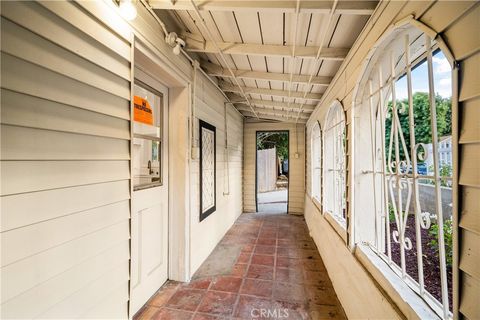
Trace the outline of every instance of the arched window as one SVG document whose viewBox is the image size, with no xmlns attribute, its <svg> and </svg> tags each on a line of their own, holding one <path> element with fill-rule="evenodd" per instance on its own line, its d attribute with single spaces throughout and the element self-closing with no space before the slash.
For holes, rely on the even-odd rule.
<svg viewBox="0 0 480 320">
<path fill-rule="evenodd" d="M 320 126 L 318 122 L 316 122 L 312 129 L 311 138 L 311 170 L 312 168 L 311 177 L 312 177 L 311 182 L 312 183 L 311 188 L 312 197 L 316 199 L 321 203 L 321 142 L 321 131 Z"/>
<path fill-rule="evenodd" d="M 346 227 L 346 198 L 345 154 L 345 145 L 346 141 L 345 122 L 344 112 L 341 104 L 336 100 L 328 111 L 324 127 L 323 160 L 323 209 L 325 213 L 330 215 L 339 223 L 342 228 Z"/>
<path fill-rule="evenodd" d="M 355 186 L 353 203 L 354 211 L 354 243 L 365 243 L 385 261 L 387 265 L 441 317 L 448 320 L 452 314 L 452 213 L 452 163 L 447 161 L 451 156 L 452 148 L 444 148 L 443 142 L 452 141 L 451 107 L 452 103 L 452 71 L 449 61 L 439 47 L 440 43 L 432 39 L 420 29 L 408 23 L 396 27 L 376 45 L 368 58 L 365 71 L 361 76 L 354 95 L 354 168 Z"/>
</svg>

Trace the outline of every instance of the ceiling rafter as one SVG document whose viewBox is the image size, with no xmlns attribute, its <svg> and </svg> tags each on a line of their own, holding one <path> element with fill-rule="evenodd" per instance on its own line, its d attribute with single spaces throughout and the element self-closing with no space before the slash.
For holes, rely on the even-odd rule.
<svg viewBox="0 0 480 320">
<path fill-rule="evenodd" d="M 289 116 L 293 118 L 297 116 L 296 112 L 281 110 L 277 110 L 261 108 L 255 108 L 255 111 L 260 114 L 266 114 L 280 116 Z M 238 104 L 240 105 L 236 105 L 236 108 L 241 111 L 250 111 L 250 107 L 244 104 Z M 304 110 L 301 114 L 301 118 L 308 119 L 309 116 L 312 111 L 308 111 Z"/>
<path fill-rule="evenodd" d="M 186 41 L 186 45 L 185 50 L 189 52 L 206 53 L 218 53 L 217 46 L 223 54 L 259 56 L 276 57 L 293 57 L 309 59 L 319 59 L 340 61 L 344 60 L 349 50 L 348 48 L 322 48 L 317 58 L 317 53 L 320 47 L 314 46 L 301 47 L 297 46 L 294 52 L 294 46 L 285 45 L 271 45 L 247 43 L 223 42 L 212 43 L 214 42 L 204 40 L 201 35 L 184 32 L 182 34 Z"/>
<path fill-rule="evenodd" d="M 250 100 L 243 90 L 243 89 L 238 80 L 233 73 L 231 69 L 228 65 L 227 61 L 221 49 L 218 45 L 214 40 L 214 38 L 211 32 L 207 26 L 205 21 L 200 12 L 194 0 L 190 0 L 190 2 L 197 16 L 199 22 L 203 27 L 207 33 L 209 38 L 212 45 L 216 50 L 216 53 L 218 53 L 227 67 L 234 81 L 239 89 L 239 93 L 241 93 L 245 98 L 246 102 L 249 106 L 253 114 L 258 118 L 256 114 L 256 112 L 249 101 Z"/>
<path fill-rule="evenodd" d="M 261 114 L 261 117 L 267 119 L 280 121 L 285 122 L 295 123 L 296 122 L 295 117 L 289 117 L 277 116 L 266 114 Z M 245 116 L 255 118 L 255 116 L 252 112 L 248 111 L 239 111 Z M 307 119 L 298 119 L 297 123 L 306 123 L 307 121 Z"/>
<path fill-rule="evenodd" d="M 250 102 L 256 106 L 262 106 L 266 108 L 275 108 L 275 107 L 284 109 L 295 110 L 300 108 L 302 104 L 296 103 L 290 103 L 274 101 L 266 100 L 252 99 Z M 314 110 L 315 106 L 316 105 L 303 105 L 303 110 Z"/>
<path fill-rule="evenodd" d="M 327 31 L 330 26 L 333 17 L 337 9 L 339 4 L 339 0 L 334 0 L 327 19 L 323 20 L 322 27 L 322 31 L 321 36 L 320 45 L 317 52 L 316 58 L 314 61 L 312 70 L 309 79 L 309 83 L 305 86 L 307 87 L 304 91 L 304 97 L 310 93 L 313 88 L 314 87 L 310 85 L 313 78 L 318 67 L 317 65 L 320 61 L 319 58 L 323 49 L 324 43 L 327 35 Z M 298 111 L 297 121 L 299 120 L 301 111 L 302 111 L 304 102 L 306 100 L 303 100 L 302 105 Z"/>
<path fill-rule="evenodd" d="M 255 106 L 260 106 L 266 108 L 272 109 L 276 108 L 280 108 L 284 110 L 296 110 L 303 105 L 299 103 L 290 103 L 290 105 L 286 102 L 267 100 L 254 99 L 250 99 L 250 102 Z M 245 100 L 241 97 L 235 94 L 228 94 L 231 103 L 236 104 L 244 104 Z M 304 104 L 302 109 L 307 111 L 314 110 L 317 104 Z"/>
<path fill-rule="evenodd" d="M 237 69 L 235 70 L 232 69 L 236 77 L 242 79 L 252 79 L 270 81 L 285 82 L 289 82 L 290 79 L 288 74 L 271 72 L 254 71 Z M 230 78 L 231 76 L 230 72 L 219 65 L 207 62 L 202 62 L 201 65 L 204 69 L 210 76 L 223 77 Z M 332 77 L 322 76 L 317 76 L 312 79 L 312 84 L 319 86 L 328 86 L 332 79 Z M 309 79 L 309 75 L 293 75 L 292 83 L 307 84 Z"/>
<path fill-rule="evenodd" d="M 277 12 L 294 13 L 296 8 L 296 0 L 265 1 L 245 0 L 195 0 L 195 4 L 197 5 L 199 10 L 206 11 L 234 11 Z M 368 15 L 372 14 L 377 4 L 376 1 L 358 1 L 340 1 L 336 9 L 336 13 L 340 14 L 357 15 Z M 192 6 L 190 1 L 180 0 L 175 1 L 167 0 L 149 0 L 149 4 L 155 9 L 174 10 L 191 10 Z M 316 13 L 325 14 L 329 13 L 332 7 L 333 1 L 303 1 L 299 13 Z"/>
<path fill-rule="evenodd" d="M 223 81 L 219 82 L 219 86 L 223 91 L 227 92 L 242 93 L 242 91 L 246 94 L 256 94 L 269 96 L 276 97 L 280 97 L 285 98 L 290 96 L 288 90 L 277 90 L 264 88 L 248 87 L 241 87 L 235 86 Z M 322 95 L 317 93 L 309 93 L 304 96 L 303 92 L 291 92 L 290 97 L 293 98 L 301 98 L 307 100 L 320 101 Z"/>
<path fill-rule="evenodd" d="M 355 21 L 355 30 L 365 18 L 352 15 L 371 15 L 379 1 L 355 0 L 220 0 L 147 0 L 154 8 L 168 10 L 185 15 L 189 28 L 179 28 L 186 31 L 179 32 L 186 41 L 185 51 L 198 54 L 202 68 L 208 76 L 217 77 L 219 89 L 223 91 L 238 110 L 247 117 L 253 116 L 268 121 L 305 122 L 322 97 L 323 87 L 327 87 L 331 82 L 336 64 L 327 64 L 327 68 L 321 72 L 317 64 L 332 61 L 341 61 L 345 59 L 353 41 L 337 37 L 334 43 L 327 42 L 333 16 L 345 16 L 346 21 Z M 348 37 L 344 22 L 339 32 L 340 36 Z M 278 33 L 282 29 L 279 23 L 283 12 L 283 39 Z M 308 17 L 299 23 L 298 17 L 301 13 Z M 337 29 L 336 24 L 331 33 L 332 40 Z M 285 61 L 290 61 L 290 68 L 285 70 Z M 219 37 L 212 37 L 212 30 L 217 31 Z M 309 37 L 310 26 L 316 33 Z M 230 58 L 234 64 L 228 64 L 225 58 Z M 295 64 L 301 61 L 300 72 Z M 305 72 L 302 68 L 304 64 L 310 71 Z M 302 41 L 297 40 L 297 29 Z M 285 20 L 285 13 L 290 18 Z M 306 41 L 303 40 L 306 30 Z"/>
</svg>

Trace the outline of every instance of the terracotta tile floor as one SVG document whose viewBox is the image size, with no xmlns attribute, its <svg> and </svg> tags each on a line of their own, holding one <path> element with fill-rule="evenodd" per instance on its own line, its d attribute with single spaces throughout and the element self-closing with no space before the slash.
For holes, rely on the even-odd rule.
<svg viewBox="0 0 480 320">
<path fill-rule="evenodd" d="M 197 272 L 190 283 L 168 282 L 159 290 L 135 316 L 134 320 L 147 319 L 261 319 L 345 319 L 344 313 L 313 241 L 309 236 L 303 217 L 277 214 L 273 215 L 251 214 L 243 214 L 227 233 L 212 254 Z M 225 259 L 218 251 L 235 253 L 235 259 Z"/>
</svg>

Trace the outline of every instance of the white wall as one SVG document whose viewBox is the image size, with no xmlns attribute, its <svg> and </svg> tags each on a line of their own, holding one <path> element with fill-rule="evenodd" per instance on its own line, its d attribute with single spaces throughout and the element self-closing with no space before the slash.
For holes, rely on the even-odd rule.
<svg viewBox="0 0 480 320">
<path fill-rule="evenodd" d="M 329 222 L 322 216 L 320 211 L 312 201 L 309 196 L 305 196 L 305 218 L 309 227 L 310 233 L 316 244 L 329 275 L 336 293 L 340 300 L 343 308 L 346 314 L 349 319 L 399 319 L 401 318 L 397 313 L 391 303 L 385 298 L 372 279 L 352 253 L 346 248 L 344 240 L 333 230 Z"/>
<path fill-rule="evenodd" d="M 190 170 L 190 194 L 191 214 L 190 219 L 191 231 L 190 266 L 192 275 L 209 255 L 226 232 L 242 212 L 242 186 L 243 144 L 243 118 L 231 105 L 227 105 L 228 169 L 227 169 L 225 143 L 225 120 L 224 98 L 203 75 L 198 75 L 196 92 L 195 125 L 194 129 L 196 146 L 199 146 L 198 139 L 198 120 L 203 120 L 216 127 L 216 211 L 200 222 L 199 195 L 199 159 L 192 160 Z"/>
<path fill-rule="evenodd" d="M 156 74 L 174 87 L 184 82 L 184 87 L 171 88 L 170 100 L 175 109 L 169 126 L 178 145 L 170 144 L 175 179 L 172 190 L 178 192 L 171 202 L 171 217 L 186 233 L 172 232 L 170 239 L 178 245 L 174 276 L 178 279 L 187 279 L 208 255 L 242 210 L 242 149 L 243 119 L 232 107 L 228 107 L 228 120 L 230 163 L 230 195 L 223 195 L 224 161 L 224 143 L 223 98 L 211 83 L 202 78 L 197 97 L 197 117 L 217 126 L 217 211 L 199 225 L 196 204 L 198 177 L 198 160 L 190 168 L 189 109 L 193 68 L 184 57 L 173 55 L 171 48 L 165 44 L 159 25 L 141 3 L 137 1 L 138 17 L 130 24 L 121 19 L 112 1 L 69 2 L 1 2 L 1 56 L 1 212 L 1 318 L 55 317 L 60 318 L 128 318 L 130 214 L 131 179 L 130 170 L 130 110 L 133 33 L 161 63 L 163 72 Z"/>
<path fill-rule="evenodd" d="M 36 317 L 55 318 L 100 317 L 122 318 L 127 315 L 129 269 L 130 161 L 130 43 L 97 20 L 90 17 L 74 3 L 1 2 L 2 87 L 1 92 L 1 252 L 1 318 L 31 318 Z M 102 46 L 101 41 L 108 41 L 110 46 Z"/>
</svg>

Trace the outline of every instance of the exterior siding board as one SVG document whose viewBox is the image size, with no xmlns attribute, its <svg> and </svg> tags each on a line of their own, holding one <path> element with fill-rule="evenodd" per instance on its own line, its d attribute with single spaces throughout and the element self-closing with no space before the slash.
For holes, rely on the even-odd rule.
<svg viewBox="0 0 480 320">
<path fill-rule="evenodd" d="M 352 94 L 362 70 L 363 62 L 372 46 L 388 27 L 409 15 L 416 17 L 436 32 L 443 32 L 444 40 L 459 64 L 459 116 L 458 131 L 460 143 L 458 152 L 459 158 L 458 166 L 459 188 L 459 227 L 458 231 L 459 245 L 459 282 L 458 309 L 461 314 L 468 318 L 478 318 L 480 315 L 477 307 L 480 296 L 480 279 L 477 271 L 471 267 L 480 264 L 478 254 L 472 254 L 471 250 L 477 250 L 480 239 L 478 228 L 480 205 L 476 196 L 480 191 L 478 169 L 480 139 L 479 141 L 478 98 L 480 91 L 479 77 L 480 49 L 480 41 L 476 32 L 480 15 L 480 7 L 476 1 L 448 1 L 426 2 L 411 1 L 407 2 L 382 2 L 350 52 L 346 60 L 309 120 L 307 124 L 307 133 L 313 127 L 314 121 L 318 120 L 322 123 L 329 106 L 334 99 L 342 101 L 346 110 L 351 109 L 353 104 Z M 384 317 L 392 317 L 386 310 L 381 311 L 371 306 L 363 310 L 358 305 L 369 305 L 368 301 L 358 301 L 366 288 L 358 292 L 341 279 L 336 279 L 336 271 L 343 265 L 352 265 L 354 259 L 343 257 L 340 262 L 330 263 L 328 259 L 324 259 L 327 269 L 332 276 L 332 281 L 336 286 L 337 293 L 348 317 L 360 318 L 366 315 L 362 312 L 376 310 Z M 323 219 L 314 205 L 307 205 L 306 218 L 320 252 L 327 252 L 334 242 L 320 232 L 335 235 L 335 231 L 328 227 L 318 230 L 318 222 Z M 311 170 L 310 156 L 307 152 L 307 173 Z M 352 181 L 349 179 L 347 189 L 350 194 Z M 356 280 L 363 271 L 353 274 Z M 352 130 L 349 125 L 349 142 Z M 349 306 L 353 298 L 355 305 Z M 310 203 L 311 199 L 307 196 L 306 201 Z"/>
<path fill-rule="evenodd" d="M 2 227 L 1 231 L 2 261 L 2 318 L 31 318 L 35 317 L 60 318 L 82 317 L 89 311 L 89 315 L 97 318 L 101 314 L 94 311 L 116 290 L 116 300 L 100 310 L 103 317 L 127 318 L 127 309 L 129 269 L 130 165 L 130 123 L 130 44 L 74 3 L 1 2 L 2 59 L 1 162 Z"/>
</svg>

